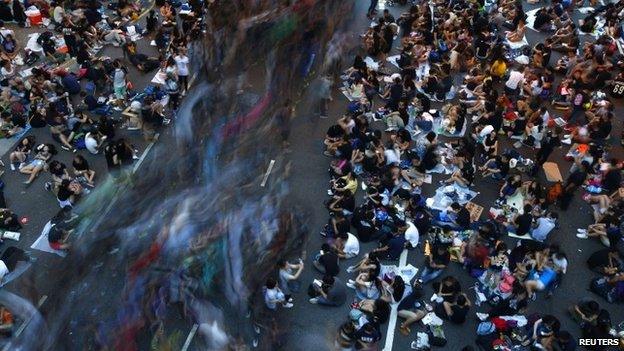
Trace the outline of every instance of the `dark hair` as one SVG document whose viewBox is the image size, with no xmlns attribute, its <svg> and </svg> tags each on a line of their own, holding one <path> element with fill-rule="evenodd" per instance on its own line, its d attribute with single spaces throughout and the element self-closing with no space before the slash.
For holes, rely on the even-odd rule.
<svg viewBox="0 0 624 351">
<path fill-rule="evenodd" d="M 329 252 L 331 248 L 329 244 L 327 243 L 323 243 L 321 247 L 321 250 L 326 251 L 324 252 Z"/>
<path fill-rule="evenodd" d="M 596 301 L 592 300 L 587 302 L 587 306 L 591 312 L 598 312 L 600 308 L 599 304 Z"/>
<path fill-rule="evenodd" d="M 277 283 L 275 279 L 273 278 L 268 278 L 266 282 L 266 286 L 268 289 L 272 289 L 276 287 Z"/>
<path fill-rule="evenodd" d="M 465 295 L 461 294 L 457 296 L 456 303 L 460 305 L 465 305 L 467 303 L 467 299 L 466 299 Z"/>
<path fill-rule="evenodd" d="M 333 285 L 335 281 L 334 277 L 330 275 L 324 275 L 322 279 L 323 283 L 326 285 Z"/>
<path fill-rule="evenodd" d="M 277 266 L 281 268 L 282 267 L 286 266 L 286 260 L 282 259 L 281 259 L 277 261 Z"/>
<path fill-rule="evenodd" d="M 436 133 L 432 131 L 433 132 L 429 132 L 426 136 L 426 139 L 431 142 L 436 138 Z"/>
</svg>

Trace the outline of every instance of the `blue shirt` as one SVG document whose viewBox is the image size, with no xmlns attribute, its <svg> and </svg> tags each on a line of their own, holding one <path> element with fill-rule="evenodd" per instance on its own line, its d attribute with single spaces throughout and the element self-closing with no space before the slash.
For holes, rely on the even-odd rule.
<svg viewBox="0 0 624 351">
<path fill-rule="evenodd" d="M 545 217 L 540 217 L 537 221 L 538 226 L 531 231 L 531 235 L 534 239 L 538 241 L 545 241 L 548 235 L 555 227 L 555 222 L 553 219 Z"/>
</svg>

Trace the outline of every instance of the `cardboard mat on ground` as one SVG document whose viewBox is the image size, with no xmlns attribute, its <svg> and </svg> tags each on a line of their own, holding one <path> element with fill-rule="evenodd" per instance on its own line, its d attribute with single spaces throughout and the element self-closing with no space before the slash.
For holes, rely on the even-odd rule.
<svg viewBox="0 0 624 351">
<path fill-rule="evenodd" d="M 563 180 L 561 173 L 557 164 L 553 162 L 547 162 L 543 164 L 543 169 L 545 173 L 546 177 L 549 182 L 562 182 Z"/>
</svg>

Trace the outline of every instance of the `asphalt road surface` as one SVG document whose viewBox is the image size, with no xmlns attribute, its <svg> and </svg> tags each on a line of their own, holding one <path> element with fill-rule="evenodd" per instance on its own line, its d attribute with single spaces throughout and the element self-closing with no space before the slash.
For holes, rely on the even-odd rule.
<svg viewBox="0 0 624 351">
<path fill-rule="evenodd" d="M 294 200 L 305 206 L 310 222 L 310 233 L 307 244 L 306 268 L 300 279 L 305 286 L 321 275 L 313 269 L 311 259 L 318 251 L 322 242 L 319 232 L 329 218 L 322 202 L 327 199 L 329 158 L 323 156 L 322 141 L 328 128 L 342 115 L 348 102 L 340 92 L 334 91 L 328 119 L 320 119 L 310 110 L 298 110 L 291 137 L 293 170 L 291 182 Z M 596 275 L 586 268 L 585 262 L 590 254 L 604 247 L 596 241 L 575 238 L 576 228 L 584 228 L 593 221 L 589 207 L 581 200 L 579 191 L 566 213 L 560 211 L 560 228 L 550 234 L 549 242 L 559 244 L 569 257 L 570 265 L 561 285 L 550 299 L 544 299 L 544 294 L 538 294 L 537 300 L 529 304 L 528 313 L 553 314 L 561 320 L 563 330 L 568 330 L 578 339 L 580 330 L 567 314 L 567 308 L 581 297 L 595 298 L 602 306 L 610 311 L 614 324 L 624 320 L 624 309 L 617 305 L 610 305 L 604 300 L 588 291 L 589 280 Z M 338 326 L 348 319 L 349 304 L 339 307 L 327 307 L 309 304 L 307 294 L 303 292 L 295 295 L 295 307 L 279 310 L 280 328 L 284 328 L 285 350 L 330 350 Z M 448 341 L 445 347 L 435 349 L 458 350 L 467 345 L 475 346 L 476 328 L 478 323 L 474 313 L 488 308 L 472 306 L 466 323 L 460 326 L 445 323 L 443 327 Z M 500 184 L 490 179 L 478 179 L 473 190 L 481 192 L 473 201 L 485 208 L 484 215 L 497 197 Z M 418 331 L 424 331 L 424 326 L 414 327 L 410 336 L 406 337 L 399 332 L 397 324 L 394 334 L 388 335 L 384 326 L 382 345 L 386 345 L 386 338 L 391 338 L 388 350 L 408 350 Z M 368 1 L 361 0 L 356 2 L 355 19 L 349 34 L 356 38 L 365 31 L 370 22 L 365 17 Z M 456 263 L 452 263 L 442 276 L 452 275 L 459 279 L 463 288 L 474 302 L 474 293 L 466 290 L 476 282 Z M 568 149 L 564 147 L 554 151 L 550 160 L 558 164 L 564 178 L 568 175 L 569 163 L 562 158 Z M 614 123 L 612 155 L 621 159 L 623 152 L 618 140 L 623 125 L 618 118 Z M 406 261 L 417 267 L 422 267 L 424 260 L 421 250 L 411 250 Z M 430 195 L 434 193 L 438 181 L 445 178 L 438 174 L 433 174 L 433 184 L 423 185 L 423 195 Z M 545 39 L 544 34 L 528 30 L 526 36 L 532 46 Z M 344 270 L 356 259 L 341 263 L 341 273 L 338 277 L 344 282 L 355 277 Z M 396 19 L 407 8 L 389 7 Z M 622 103 L 618 101 L 615 114 L 619 117 L 623 113 Z M 371 244 L 361 246 L 360 255 L 372 249 Z M 526 156 L 531 156 L 531 151 L 524 147 L 519 151 Z M 433 292 L 429 284 L 424 289 L 428 298 Z M 526 11 L 537 7 L 523 2 Z M 542 171 L 538 177 L 543 184 L 547 184 Z M 342 61 L 349 65 L 353 58 L 347 56 Z M 501 150 L 511 147 L 506 139 Z M 356 198 L 365 196 L 359 189 Z M 559 56 L 552 55 L 551 62 L 555 62 Z M 515 243 L 514 239 L 506 240 L 510 245 Z M 575 21 L 579 18 L 579 13 L 574 14 Z M 382 128 L 380 123 L 375 128 Z"/>
</svg>

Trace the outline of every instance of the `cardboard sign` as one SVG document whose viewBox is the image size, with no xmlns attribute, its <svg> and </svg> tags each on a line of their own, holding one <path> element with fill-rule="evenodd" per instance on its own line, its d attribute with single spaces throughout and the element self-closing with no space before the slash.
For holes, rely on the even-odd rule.
<svg viewBox="0 0 624 351">
<path fill-rule="evenodd" d="M 483 211 L 484 207 L 483 207 L 472 202 L 468 202 L 465 206 L 467 210 L 468 210 L 470 214 L 470 218 L 472 222 L 478 221 Z"/>
</svg>

